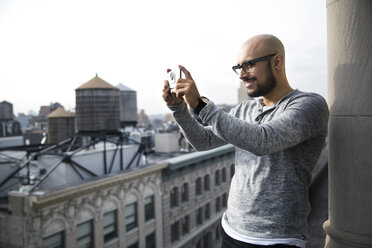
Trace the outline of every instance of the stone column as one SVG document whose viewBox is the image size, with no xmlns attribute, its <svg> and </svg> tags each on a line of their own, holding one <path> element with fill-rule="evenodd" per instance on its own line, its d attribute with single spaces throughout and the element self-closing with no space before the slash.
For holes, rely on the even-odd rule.
<svg viewBox="0 0 372 248">
<path fill-rule="evenodd" d="M 103 233 L 103 216 L 98 215 L 96 220 L 93 221 L 94 242 L 94 247 L 97 248 L 101 248 L 104 246 Z"/>
<path fill-rule="evenodd" d="M 144 206 L 144 200 L 142 195 L 141 198 L 138 199 L 137 214 L 138 220 L 137 222 L 138 226 L 138 241 L 139 247 L 145 247 L 145 225 Z M 143 192 L 143 190 L 139 191 L 142 192 Z"/>
<path fill-rule="evenodd" d="M 330 115 L 329 128 L 329 219 L 323 224 L 327 235 L 325 247 L 334 248 L 372 247 L 372 37 L 372 0 L 327 0 L 328 65 L 328 78 Z"/>
<path fill-rule="evenodd" d="M 163 242 L 163 224 L 162 219 L 163 221 L 162 215 L 163 217 L 162 210 L 163 212 L 162 201 L 162 192 L 159 190 L 159 192 L 155 193 L 155 211 L 156 231 L 155 229 L 156 237 L 156 247 L 164 247 Z M 158 185 L 157 183 L 158 189 L 162 189 L 161 188 L 160 183 L 160 179 Z"/>
</svg>

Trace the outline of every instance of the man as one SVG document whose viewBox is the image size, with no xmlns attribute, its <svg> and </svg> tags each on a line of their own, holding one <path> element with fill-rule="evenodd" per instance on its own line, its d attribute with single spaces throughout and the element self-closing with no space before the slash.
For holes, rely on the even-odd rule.
<svg viewBox="0 0 372 248">
<path fill-rule="evenodd" d="M 311 171 L 319 156 L 327 134 L 328 108 L 324 99 L 319 95 L 291 89 L 287 79 L 285 69 L 285 52 L 281 41 L 272 35 L 258 35 L 246 41 L 239 50 L 237 64 L 233 68 L 245 85 L 249 96 L 261 98 L 244 102 L 236 106 L 229 114 L 216 107 L 212 101 L 200 95 L 191 74 L 183 67 L 179 66 L 185 75 L 185 79 L 179 79 L 175 88 L 170 91 L 167 80 L 163 89 L 163 98 L 171 110 L 184 135 L 196 150 L 207 150 L 229 143 L 235 145 L 235 174 L 231 182 L 227 209 L 222 218 L 223 236 L 222 247 L 306 247 L 307 217 L 310 209 L 308 197 L 308 188 L 311 178 Z M 201 126 L 192 115 L 198 115 L 208 126 Z"/>
</svg>

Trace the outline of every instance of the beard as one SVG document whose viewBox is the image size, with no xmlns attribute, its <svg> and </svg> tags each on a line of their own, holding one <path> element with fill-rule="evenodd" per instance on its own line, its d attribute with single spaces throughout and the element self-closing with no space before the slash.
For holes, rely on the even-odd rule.
<svg viewBox="0 0 372 248">
<path fill-rule="evenodd" d="M 267 69 L 267 76 L 266 81 L 265 81 L 261 83 L 257 81 L 257 87 L 251 92 L 247 92 L 248 96 L 253 97 L 258 97 L 263 96 L 267 94 L 276 86 L 277 82 L 276 78 L 274 76 L 271 68 L 269 63 L 268 62 Z M 245 79 L 242 81 L 247 81 L 250 79 Z"/>
</svg>

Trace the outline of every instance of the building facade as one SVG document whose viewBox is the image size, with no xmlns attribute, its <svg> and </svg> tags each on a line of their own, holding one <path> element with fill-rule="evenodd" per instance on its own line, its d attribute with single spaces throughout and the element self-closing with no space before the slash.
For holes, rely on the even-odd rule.
<svg viewBox="0 0 372 248">
<path fill-rule="evenodd" d="M 124 248 L 203 247 L 218 247 L 221 239 L 220 219 L 226 207 L 229 187 L 234 164 L 234 148 L 230 144 L 210 151 L 185 154 L 147 166 L 140 167 L 114 175 L 101 177 L 84 181 L 74 186 L 67 186 L 63 189 L 45 193 L 35 191 L 31 194 L 14 191 L 9 191 L 7 209 L 1 208 L 0 215 L 0 247 L 14 248 L 23 247 L 105 247 L 109 248 L 120 247 Z"/>
<path fill-rule="evenodd" d="M 215 248 L 220 247 L 221 239 L 221 226 L 220 224 L 222 215 L 227 206 L 228 193 L 232 176 L 234 173 L 234 146 L 228 145 L 209 151 L 189 154 L 184 156 L 174 158 L 168 161 L 168 166 L 163 169 L 163 182 L 162 186 L 163 196 L 163 240 L 165 248 L 174 248 L 178 247 L 187 248 Z"/>
<path fill-rule="evenodd" d="M 162 247 L 162 210 L 161 187 L 161 169 L 167 165 L 155 165 L 143 169 L 108 177 L 41 196 L 37 196 L 37 192 L 33 195 L 14 191 L 9 193 L 9 212 L 0 214 L 0 226 L 1 230 L 0 239 L 0 247 L 97 247 L 132 247 Z"/>
</svg>

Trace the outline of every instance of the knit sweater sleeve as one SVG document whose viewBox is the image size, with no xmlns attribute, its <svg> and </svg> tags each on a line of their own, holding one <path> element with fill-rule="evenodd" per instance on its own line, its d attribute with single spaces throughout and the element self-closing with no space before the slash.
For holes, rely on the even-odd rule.
<svg viewBox="0 0 372 248">
<path fill-rule="evenodd" d="M 278 151 L 283 150 L 303 142 L 327 130 L 328 115 L 329 115 L 327 104 L 323 98 L 316 94 L 299 95 L 288 101 L 283 112 L 275 118 L 263 124 L 258 123 L 252 123 L 225 112 L 218 108 L 210 101 L 202 110 L 199 114 L 200 118 L 210 126 L 210 130 L 219 138 L 240 148 L 259 156 L 273 153 Z"/>
<path fill-rule="evenodd" d="M 213 133 L 211 127 L 205 126 L 199 123 L 193 115 L 189 111 L 185 102 L 181 102 L 180 104 L 173 106 L 168 107 L 173 113 L 175 119 L 180 127 L 181 132 L 183 133 L 185 137 L 190 143 L 194 148 L 194 149 L 198 151 L 202 151 L 212 149 L 228 143 Z"/>
</svg>

